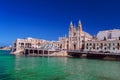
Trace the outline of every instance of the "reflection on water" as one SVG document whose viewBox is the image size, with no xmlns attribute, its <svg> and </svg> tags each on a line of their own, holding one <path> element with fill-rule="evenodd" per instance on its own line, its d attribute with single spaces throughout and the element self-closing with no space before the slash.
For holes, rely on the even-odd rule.
<svg viewBox="0 0 120 80">
<path fill-rule="evenodd" d="M 1 55 L 2 51 L 0 54 L 0 80 L 2 79 L 5 80 L 34 80 L 32 79 L 39 80 L 118 80 L 120 79 L 119 74 L 120 76 L 120 62 L 118 61 L 113 61 L 97 60 L 87 59 L 71 58 L 53 57 L 24 57 L 5 55 Z"/>
<path fill-rule="evenodd" d="M 56 61 L 56 58 L 42 57 L 16 57 L 15 60 L 16 65 L 15 63 L 15 69 L 16 73 L 20 75 L 21 73 L 25 79 L 26 78 L 32 79 L 34 78 L 43 80 L 41 79 L 47 79 L 51 80 L 49 79 L 53 80 L 53 78 L 57 78 L 57 77 L 61 76 L 61 79 L 63 75 L 64 77 L 65 70 L 64 72 L 63 68 L 68 65 L 66 65 L 67 61 L 67 58 L 58 58 Z"/>
</svg>

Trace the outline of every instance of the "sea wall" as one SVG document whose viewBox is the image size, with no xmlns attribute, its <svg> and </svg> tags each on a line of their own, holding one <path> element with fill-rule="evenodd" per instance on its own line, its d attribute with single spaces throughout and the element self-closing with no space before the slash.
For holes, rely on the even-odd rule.
<svg viewBox="0 0 120 80">
<path fill-rule="evenodd" d="M 111 54 L 107 53 L 109 54 L 103 54 L 89 53 L 80 53 L 72 52 L 68 52 L 68 55 L 72 57 L 84 58 L 93 59 L 98 59 L 111 60 L 120 60 L 120 55 Z"/>
</svg>

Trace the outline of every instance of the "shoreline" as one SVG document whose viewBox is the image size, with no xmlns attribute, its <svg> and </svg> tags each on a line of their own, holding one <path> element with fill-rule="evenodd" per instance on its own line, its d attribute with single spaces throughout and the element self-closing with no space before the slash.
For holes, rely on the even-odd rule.
<svg viewBox="0 0 120 80">
<path fill-rule="evenodd" d="M 84 59 L 89 59 L 102 60 L 115 61 L 120 61 L 120 57 L 116 57 L 110 56 L 102 57 L 88 56 L 81 56 L 77 57 L 79 56 L 74 57 L 76 56 L 65 55 L 67 56 L 63 55 L 65 56 L 55 55 L 22 55 L 10 54 L 15 56 L 19 56 L 23 57 L 21 56 L 30 57 L 57 57 L 61 58 L 64 57 L 71 58 Z"/>
<path fill-rule="evenodd" d="M 10 49 L 0 49 L 1 50 L 12 50 Z"/>
</svg>

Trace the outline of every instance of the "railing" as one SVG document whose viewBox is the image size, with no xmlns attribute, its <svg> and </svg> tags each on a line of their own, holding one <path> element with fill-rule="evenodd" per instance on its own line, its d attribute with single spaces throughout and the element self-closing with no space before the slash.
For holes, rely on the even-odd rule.
<svg viewBox="0 0 120 80">
<path fill-rule="evenodd" d="M 38 48 L 25 48 L 26 51 L 26 49 L 29 50 L 35 50 L 48 51 L 62 51 L 59 49 L 46 49 L 42 48 L 44 49 Z"/>
</svg>

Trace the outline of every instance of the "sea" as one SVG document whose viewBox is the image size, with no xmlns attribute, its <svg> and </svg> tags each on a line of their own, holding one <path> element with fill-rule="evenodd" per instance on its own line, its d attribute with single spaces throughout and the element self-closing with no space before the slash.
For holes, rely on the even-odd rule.
<svg viewBox="0 0 120 80">
<path fill-rule="evenodd" d="M 120 61 L 101 60 L 97 59 L 83 59 L 79 58 L 65 57 L 31 57 L 19 56 L 15 56 L 10 54 L 10 51 L 1 50 L 0 53 L 0 80 L 120 80 Z"/>
</svg>

